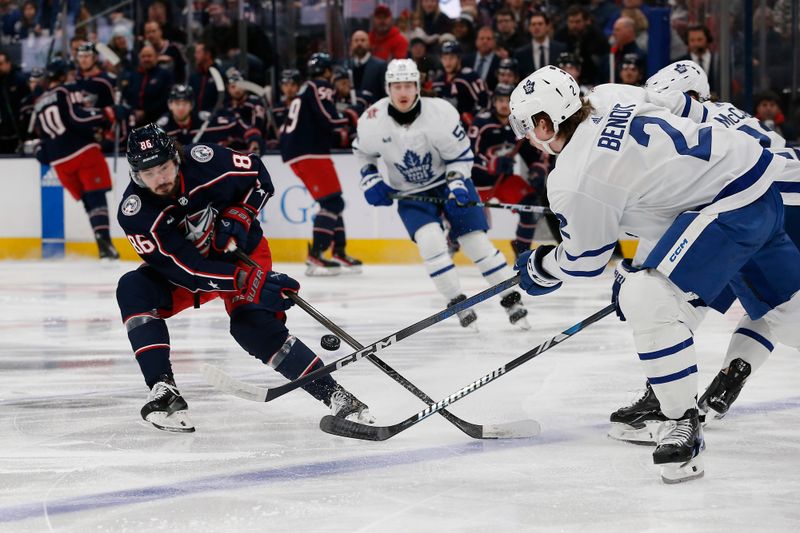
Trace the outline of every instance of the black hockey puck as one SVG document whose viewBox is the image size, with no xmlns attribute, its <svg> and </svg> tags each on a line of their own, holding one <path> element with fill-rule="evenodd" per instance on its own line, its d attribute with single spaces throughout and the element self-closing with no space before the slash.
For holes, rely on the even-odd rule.
<svg viewBox="0 0 800 533">
<path fill-rule="evenodd" d="M 341 340 L 336 336 L 331 334 L 328 334 L 321 337 L 320 343 L 321 347 L 327 350 L 331 351 L 335 351 L 339 349 L 341 344 Z"/>
</svg>

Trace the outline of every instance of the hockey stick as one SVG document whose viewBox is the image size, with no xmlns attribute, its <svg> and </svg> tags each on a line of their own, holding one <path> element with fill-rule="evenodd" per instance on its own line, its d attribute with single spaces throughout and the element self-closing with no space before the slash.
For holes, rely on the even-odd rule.
<svg viewBox="0 0 800 533">
<path fill-rule="evenodd" d="M 503 209 L 519 212 L 528 212 L 544 214 L 552 214 L 552 211 L 546 207 L 518 204 L 498 203 L 476 202 L 472 201 L 459 205 L 462 207 L 477 207 Z M 447 201 L 447 199 L 428 196 L 412 195 L 392 194 L 391 197 L 397 200 L 407 200 L 424 202 L 444 205 Z"/>
<path fill-rule="evenodd" d="M 516 438 L 531 437 L 538 434 L 539 424 L 533 420 L 525 420 L 486 426 L 472 423 L 465 421 L 444 409 L 438 413 L 469 436 L 478 439 Z M 299 307 L 327 329 L 349 344 L 353 349 L 362 350 L 364 346 L 297 294 L 288 292 L 288 297 L 292 299 Z M 433 399 L 400 374 L 376 355 L 367 355 L 366 358 L 388 376 L 430 406 L 434 403 Z M 250 266 L 257 267 L 257 263 L 240 250 L 234 250 L 234 255 Z"/>
<path fill-rule="evenodd" d="M 390 438 L 418 423 L 451 404 L 459 400 L 533 358 L 555 346 L 582 330 L 613 312 L 615 308 L 613 303 L 604 308 L 497 369 L 455 392 L 444 399 L 416 414 L 396 424 L 389 426 L 369 426 L 328 415 L 323 417 L 320 422 L 320 428 L 324 431 L 331 434 L 345 437 L 365 440 L 382 441 Z"/>
<path fill-rule="evenodd" d="M 191 143 L 197 143 L 208 127 L 211 121 L 219 112 L 222 108 L 224 103 L 226 89 L 221 75 L 215 66 L 210 66 L 208 70 L 210 75 L 214 82 L 217 92 L 217 101 L 214 108 L 193 138 Z"/>
<path fill-rule="evenodd" d="M 241 398 L 261 402 L 269 402 L 310 382 L 332 373 L 367 356 L 373 355 L 462 311 L 478 303 L 488 299 L 516 285 L 519 281 L 519 274 L 432 315 L 360 349 L 304 376 L 288 383 L 271 388 L 264 388 L 239 381 L 212 365 L 205 365 L 203 372 L 208 382 L 215 386 Z"/>
</svg>

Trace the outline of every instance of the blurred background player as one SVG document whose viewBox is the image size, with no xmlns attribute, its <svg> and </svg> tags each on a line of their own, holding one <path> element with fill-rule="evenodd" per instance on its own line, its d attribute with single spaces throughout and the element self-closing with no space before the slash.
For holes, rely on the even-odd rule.
<svg viewBox="0 0 800 533">
<path fill-rule="evenodd" d="M 279 137 L 282 126 L 285 122 L 289 106 L 292 100 L 297 97 L 303 80 L 300 72 L 296 69 L 285 69 L 281 71 L 280 84 L 281 95 L 279 101 L 274 103 L 271 109 L 270 121 L 271 123 L 267 132 L 268 146 L 272 149 L 277 149 L 279 145 Z"/>
<path fill-rule="evenodd" d="M 514 88 L 519 80 L 519 73 L 517 61 L 512 58 L 506 58 L 499 61 L 496 73 L 498 84 L 510 85 Z"/>
<path fill-rule="evenodd" d="M 580 88 L 580 96 L 587 96 L 591 90 L 591 87 L 582 83 L 582 62 L 579 56 L 571 52 L 563 52 L 558 57 L 555 65 L 568 73 L 573 77 Z"/>
<path fill-rule="evenodd" d="M 356 134 L 358 118 L 373 101 L 372 95 L 368 92 L 353 89 L 350 77 L 350 73 L 346 68 L 338 66 L 333 69 L 332 81 L 335 90 L 334 100 L 337 111 L 348 119 L 348 123 L 342 127 L 335 129 L 333 143 L 341 148 L 349 148 Z"/>
<path fill-rule="evenodd" d="M 170 338 L 165 320 L 190 307 L 221 298 L 230 317 L 230 334 L 243 349 L 292 381 L 323 366 L 319 357 L 286 329 L 286 311 L 293 303 L 286 293 L 299 291 L 299 283 L 289 276 L 272 271 L 270 249 L 257 217 L 274 190 L 268 171 L 258 156 L 238 153 L 217 145 L 180 145 L 154 124 L 134 130 L 129 137 L 127 155 L 132 180 L 124 193 L 117 216 L 122 229 L 145 264 L 121 277 L 117 289 L 117 299 L 128 337 L 150 393 L 140 416 L 162 431 L 194 432 L 186 403 L 176 385 L 170 361 Z M 366 406 L 328 376 L 302 387 L 312 396 L 328 405 L 334 415 L 366 422 L 374 422 Z M 246 253 L 260 266 L 250 267 L 227 252 L 233 247 Z"/>
<path fill-rule="evenodd" d="M 79 44 L 76 51 L 77 72 L 74 84 L 81 91 L 84 105 L 88 107 L 104 108 L 115 105 L 119 101 L 114 97 L 117 89 L 117 79 L 115 75 L 104 70 L 99 63 L 99 57 L 94 43 L 86 41 Z M 100 148 L 107 153 L 113 151 L 115 135 L 112 127 L 104 132 Z M 127 135 L 126 122 L 128 113 L 126 108 L 118 107 L 121 119 L 119 123 L 120 131 L 118 136 L 122 139 Z"/>
<path fill-rule="evenodd" d="M 625 54 L 619 66 L 619 83 L 636 86 L 642 86 L 644 81 L 644 64 L 641 60 L 640 56 L 634 53 L 629 54 Z"/>
<path fill-rule="evenodd" d="M 259 153 L 262 140 L 260 132 L 255 128 L 249 128 L 235 115 L 227 111 L 211 113 L 206 111 L 197 113 L 194 108 L 194 94 L 191 86 L 178 84 L 172 87 L 169 94 L 168 103 L 169 113 L 161 117 L 157 124 L 171 136 L 183 144 L 198 142 L 245 146 L 249 153 Z"/>
<path fill-rule="evenodd" d="M 544 182 L 549 166 L 549 156 L 525 142 L 517 141 L 508 120 L 510 113 L 509 100 L 513 89 L 511 85 L 498 84 L 493 94 L 491 111 L 486 111 L 477 115 L 470 132 L 475 160 L 471 176 L 482 202 L 497 202 L 528 205 L 538 205 L 539 192 L 544 186 Z M 537 214 L 521 211 L 515 239 L 511 243 L 515 256 L 530 249 L 536 227 Z M 527 168 L 530 177 L 527 179 L 515 173 L 516 157 L 519 153 Z M 491 219 L 487 212 L 487 220 Z"/>
<path fill-rule="evenodd" d="M 67 63 L 58 59 L 49 63 L 46 70 L 48 91 L 41 95 L 35 104 L 36 128 L 42 143 L 36 157 L 40 162 L 50 165 L 61 183 L 74 199 L 82 201 L 94 234 L 101 259 L 118 259 L 119 255 L 112 243 L 109 228 L 109 217 L 106 194 L 112 187 L 110 172 L 97 140 L 103 130 L 115 121 L 115 113 L 112 107 L 101 109 L 83 107 L 80 95 L 64 85 L 67 75 Z"/>
<path fill-rule="evenodd" d="M 307 71 L 310 79 L 303 85 L 296 98 L 291 100 L 285 121 L 280 131 L 280 148 L 283 161 L 289 165 L 308 190 L 310 194 L 319 204 L 320 209 L 314 218 L 313 239 L 306 262 L 306 275 L 337 275 L 341 273 L 361 273 L 362 261 L 347 255 L 345 226 L 342 214 L 345 206 L 340 182 L 330 156 L 331 144 L 334 129 L 346 125 L 348 119 L 339 114 L 334 103 L 334 91 L 331 81 L 333 70 L 331 57 L 325 53 L 316 53 L 309 58 Z M 331 259 L 322 256 L 331 246 L 333 247 Z"/>
<path fill-rule="evenodd" d="M 266 130 L 266 121 L 267 113 L 264 101 L 261 96 L 248 92 L 242 87 L 241 82 L 245 81 L 243 76 L 238 70 L 231 68 L 226 73 L 228 82 L 227 89 L 229 100 L 228 110 L 235 115 L 242 124 L 246 132 L 257 132 L 261 137 L 258 150 L 254 151 L 251 142 L 249 146 L 242 142 L 235 142 L 229 147 L 239 150 L 245 150 L 252 153 L 263 153 L 263 137 Z M 249 133 L 245 136 L 253 135 L 255 133 Z"/>
<path fill-rule="evenodd" d="M 471 68 L 462 67 L 461 58 L 461 47 L 457 41 L 447 41 L 441 45 L 441 62 L 444 70 L 432 83 L 436 96 L 446 100 L 457 109 L 461 119 L 468 128 L 471 124 L 474 115 L 487 106 L 489 95 L 484 82 Z"/>
<path fill-rule="evenodd" d="M 447 239 L 441 223 L 442 216 L 450 223 L 450 238 L 458 241 L 462 250 L 476 265 L 488 283 L 496 284 L 512 276 L 512 272 L 503 255 L 492 245 L 486 233 L 488 226 L 482 208 L 467 205 L 480 200 L 470 177 L 474 158 L 467 135 L 454 108 L 440 99 L 420 97 L 420 76 L 413 59 L 392 60 L 387 67 L 386 91 L 389 95 L 370 107 L 360 118 L 354 152 L 361 165 L 361 186 L 368 203 L 374 206 L 391 206 L 394 202 L 392 195 L 398 193 L 421 194 L 444 201 L 445 205 L 404 199 L 398 199 L 398 213 L 410 237 L 416 243 L 428 273 L 438 291 L 453 305 L 467 298 L 461 291 L 459 278 L 448 251 Z M 507 290 L 502 295 L 501 304 L 513 324 L 526 330 L 530 327 L 525 317 L 527 312 L 517 291 Z M 468 327 L 478 318 L 473 309 L 458 313 L 462 327 Z M 387 180 L 381 177 L 377 167 L 378 157 L 382 157 L 388 170 Z"/>
</svg>

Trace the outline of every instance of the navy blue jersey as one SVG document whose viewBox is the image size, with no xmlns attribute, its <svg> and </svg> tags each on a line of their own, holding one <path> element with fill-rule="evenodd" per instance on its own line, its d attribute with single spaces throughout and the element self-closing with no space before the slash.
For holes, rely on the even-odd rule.
<svg viewBox="0 0 800 533">
<path fill-rule="evenodd" d="M 74 85 L 60 85 L 41 95 L 35 104 L 36 126 L 41 141 L 40 161 L 54 165 L 64 162 L 91 145 L 99 146 L 96 135 L 97 131 L 110 126 L 110 121 L 100 109 L 84 107 L 81 94 Z"/>
<path fill-rule="evenodd" d="M 549 169 L 549 159 L 540 151 L 532 146 L 527 140 L 517 141 L 509 123 L 503 124 L 494 113 L 486 111 L 478 114 L 468 132 L 476 158 L 471 175 L 477 189 L 491 188 L 502 174 L 497 168 L 497 157 L 514 157 L 518 153 L 527 165 L 532 178 L 530 181 L 534 188 L 541 189 L 543 183 L 536 183 L 545 177 Z"/>
<path fill-rule="evenodd" d="M 266 138 L 266 144 L 268 149 L 279 149 L 279 138 L 281 128 L 285 122 L 287 116 L 289 103 L 282 97 L 271 109 L 269 118 L 272 123 L 267 125 Z"/>
<path fill-rule="evenodd" d="M 467 118 L 471 123 L 471 117 L 489 104 L 489 94 L 484 82 L 478 74 L 471 69 L 464 67 L 456 75 L 449 79 L 444 72 L 431 83 L 436 96 L 446 99 L 456 108 L 463 119 Z M 470 117 L 464 117 L 466 113 Z"/>
<path fill-rule="evenodd" d="M 87 74 L 78 71 L 74 84 L 83 94 L 84 104 L 88 107 L 95 107 L 102 108 L 114 105 L 114 90 L 116 82 L 116 77 L 108 73 L 99 69 L 95 69 L 91 72 Z"/>
<path fill-rule="evenodd" d="M 332 134 L 333 129 L 347 124 L 348 119 L 340 115 L 336 108 L 334 101 L 334 90 L 330 83 L 322 79 L 308 80 L 301 88 L 297 96 L 290 104 L 286 119 L 281 129 L 280 136 L 280 148 L 283 161 L 290 162 L 311 155 L 323 155 L 330 154 Z"/>
<path fill-rule="evenodd" d="M 117 218 L 128 239 L 140 257 L 174 284 L 193 291 L 235 291 L 235 259 L 228 254 L 219 254 L 211 248 L 217 214 L 226 207 L 233 205 L 244 205 L 253 212 L 259 212 L 275 191 L 268 171 L 258 156 L 237 153 L 220 145 L 186 145 L 179 169 L 179 191 L 176 197 L 160 197 L 131 182 L 126 189 L 118 210 Z M 253 251 L 264 236 L 257 217 L 251 225 L 244 251 L 248 253 Z"/>
<path fill-rule="evenodd" d="M 157 66 L 149 70 L 137 69 L 129 74 L 129 78 L 125 84 L 124 96 L 125 100 L 132 109 L 144 111 L 144 117 L 137 123 L 144 124 L 154 122 L 168 110 L 167 104 L 169 92 L 173 84 L 172 73 Z"/>
<path fill-rule="evenodd" d="M 215 108 L 219 94 L 213 79 L 208 69 L 193 71 L 189 77 L 189 84 L 194 91 L 195 97 L 195 108 L 201 111 L 211 111 Z M 215 66 L 219 71 L 225 87 L 227 84 L 227 80 L 221 67 Z"/>
<path fill-rule="evenodd" d="M 347 123 L 334 129 L 332 141 L 334 147 L 341 148 L 349 148 L 356 135 L 357 130 L 358 118 L 371 104 L 371 93 L 367 91 L 356 90 L 350 95 L 342 97 L 337 94 L 334 97 L 335 105 L 338 112 L 347 119 Z"/>
<path fill-rule="evenodd" d="M 263 136 L 265 132 L 266 122 L 266 109 L 263 100 L 253 94 L 245 94 L 241 101 L 231 101 L 228 110 L 236 115 L 248 130 L 253 129 L 257 131 Z"/>
<path fill-rule="evenodd" d="M 230 113 L 222 113 L 212 114 L 208 112 L 202 112 L 192 111 L 188 121 L 180 125 L 173 117 L 171 113 L 165 114 L 156 122 L 169 136 L 174 138 L 184 145 L 195 142 L 194 138 L 201 129 L 205 121 L 210 117 L 208 125 L 203 132 L 197 142 L 220 144 L 226 146 L 235 143 L 246 145 L 253 141 L 261 142 L 261 133 L 254 128 L 249 128 L 236 116 Z"/>
</svg>

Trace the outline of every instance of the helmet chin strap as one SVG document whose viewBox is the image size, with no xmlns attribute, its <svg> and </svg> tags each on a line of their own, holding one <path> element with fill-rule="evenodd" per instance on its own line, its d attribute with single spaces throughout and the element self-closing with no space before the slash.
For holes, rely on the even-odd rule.
<svg viewBox="0 0 800 533">
<path fill-rule="evenodd" d="M 533 142 L 539 146 L 547 153 L 554 156 L 559 155 L 551 147 L 550 145 L 556 138 L 558 134 L 557 128 L 549 139 L 543 140 L 537 138 L 534 131 L 529 132 L 528 137 L 529 140 L 533 140 Z"/>
</svg>

